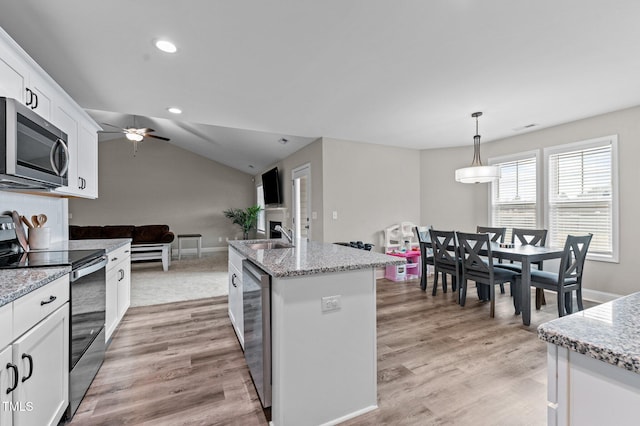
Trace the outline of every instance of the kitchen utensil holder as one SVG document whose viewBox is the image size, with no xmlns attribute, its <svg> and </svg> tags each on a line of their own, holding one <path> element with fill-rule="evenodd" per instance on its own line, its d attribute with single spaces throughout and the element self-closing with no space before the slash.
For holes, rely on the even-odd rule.
<svg viewBox="0 0 640 426">
<path fill-rule="evenodd" d="M 42 227 L 38 228 L 29 228 L 28 233 L 28 241 L 30 249 L 34 250 L 41 249 L 45 249 L 49 248 L 50 242 L 50 228 L 45 228 Z"/>
</svg>

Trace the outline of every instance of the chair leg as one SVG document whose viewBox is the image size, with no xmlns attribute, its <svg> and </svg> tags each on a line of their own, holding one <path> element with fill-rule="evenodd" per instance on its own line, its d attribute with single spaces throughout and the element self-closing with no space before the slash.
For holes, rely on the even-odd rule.
<svg viewBox="0 0 640 426">
<path fill-rule="evenodd" d="M 447 292 L 447 274 L 445 273 L 443 273 L 442 286 L 444 294 L 445 293 Z"/>
<path fill-rule="evenodd" d="M 563 292 L 559 290 L 557 293 L 558 314 L 559 318 L 560 317 L 564 316 L 564 294 Z"/>
<path fill-rule="evenodd" d="M 500 290 L 501 294 L 505 294 L 504 283 L 500 283 Z"/>
<path fill-rule="evenodd" d="M 491 303 L 490 310 L 490 317 L 494 319 L 495 313 L 495 285 L 493 284 L 489 284 L 489 291 L 490 305 Z"/>
<path fill-rule="evenodd" d="M 571 291 L 567 292 L 566 292 L 564 297 L 565 309 L 567 314 L 571 314 L 573 311 L 573 307 L 572 292 Z"/>
<path fill-rule="evenodd" d="M 464 306 L 466 301 L 467 287 L 467 283 L 466 279 L 462 279 L 460 283 L 459 290 L 459 305 Z"/>
<path fill-rule="evenodd" d="M 436 296 L 438 281 L 439 271 L 436 269 L 434 272 L 434 281 L 432 293 L 432 296 Z"/>
<path fill-rule="evenodd" d="M 578 307 L 579 312 L 580 311 L 584 310 L 582 296 L 581 286 L 577 286 L 579 287 L 576 290 L 576 299 Z"/>
<path fill-rule="evenodd" d="M 543 303 L 544 295 L 544 290 L 540 288 L 536 288 L 535 298 L 535 302 L 536 310 L 540 310 Z"/>
<path fill-rule="evenodd" d="M 420 283 L 420 287 L 422 291 L 426 291 L 427 282 L 426 269 L 426 265 L 423 265 Z"/>
</svg>

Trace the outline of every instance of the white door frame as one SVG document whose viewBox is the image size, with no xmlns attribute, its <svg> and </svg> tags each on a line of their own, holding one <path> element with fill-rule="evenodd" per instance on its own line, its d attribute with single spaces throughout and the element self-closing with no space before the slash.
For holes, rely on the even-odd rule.
<svg viewBox="0 0 640 426">
<path fill-rule="evenodd" d="M 309 241 L 311 238 L 311 220 L 310 216 L 311 212 L 311 166 L 309 162 L 292 170 L 292 225 L 296 237 L 300 237 L 302 234 L 301 232 L 302 226 L 306 226 L 306 237 Z M 304 177 L 306 177 L 307 187 L 307 196 L 306 205 L 307 217 L 300 220 L 296 217 L 300 214 L 299 203 L 302 200 L 298 200 L 296 181 Z"/>
</svg>

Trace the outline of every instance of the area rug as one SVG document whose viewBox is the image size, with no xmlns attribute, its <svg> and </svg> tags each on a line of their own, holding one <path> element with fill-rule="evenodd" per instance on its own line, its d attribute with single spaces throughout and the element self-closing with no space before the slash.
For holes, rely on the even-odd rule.
<svg viewBox="0 0 640 426">
<path fill-rule="evenodd" d="M 226 252 L 217 252 L 210 254 L 205 254 L 199 259 L 195 256 L 172 260 L 169 270 L 165 273 L 160 262 L 132 263 L 131 272 L 131 306 L 144 306 L 227 295 L 228 291 L 228 256 Z"/>
</svg>

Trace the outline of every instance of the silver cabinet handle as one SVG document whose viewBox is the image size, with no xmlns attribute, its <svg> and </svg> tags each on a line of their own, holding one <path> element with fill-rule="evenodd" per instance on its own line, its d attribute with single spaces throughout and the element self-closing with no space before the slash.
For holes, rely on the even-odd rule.
<svg viewBox="0 0 640 426">
<path fill-rule="evenodd" d="M 237 288 L 237 283 L 236 285 L 235 280 L 237 277 L 238 276 L 234 273 L 233 273 L 231 281 L 233 286 Z"/>
</svg>

